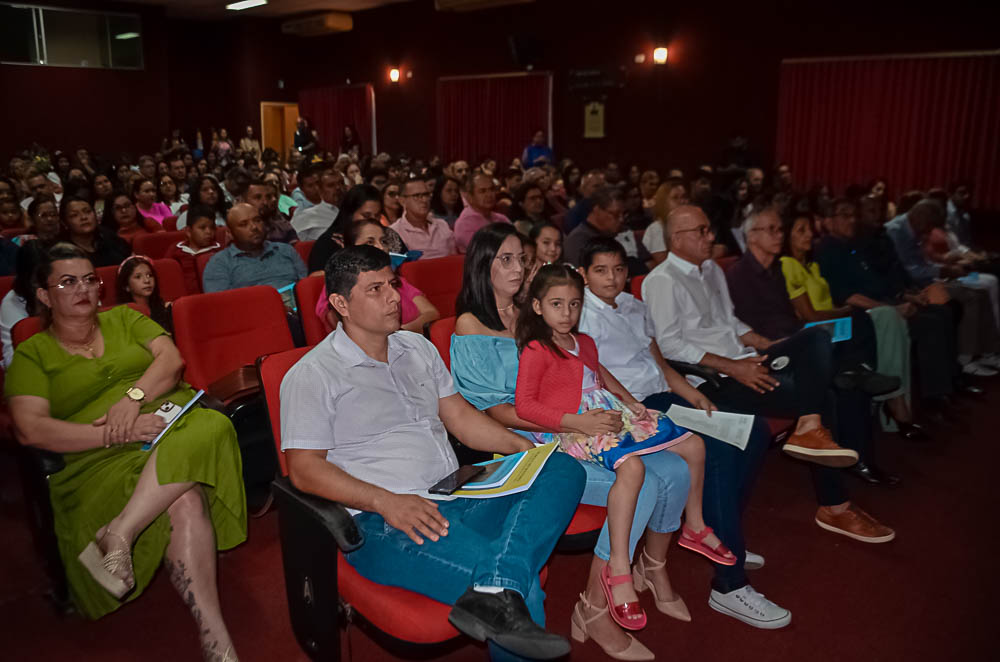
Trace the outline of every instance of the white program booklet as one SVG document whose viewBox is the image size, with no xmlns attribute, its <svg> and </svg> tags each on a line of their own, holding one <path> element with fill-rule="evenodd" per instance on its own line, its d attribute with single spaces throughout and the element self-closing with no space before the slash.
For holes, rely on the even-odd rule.
<svg viewBox="0 0 1000 662">
<path fill-rule="evenodd" d="M 744 451 L 747 445 L 755 416 L 716 411 L 709 416 L 707 411 L 686 407 L 674 404 L 666 411 L 667 416 L 675 423 L 690 430 L 713 437 L 737 447 Z"/>
</svg>

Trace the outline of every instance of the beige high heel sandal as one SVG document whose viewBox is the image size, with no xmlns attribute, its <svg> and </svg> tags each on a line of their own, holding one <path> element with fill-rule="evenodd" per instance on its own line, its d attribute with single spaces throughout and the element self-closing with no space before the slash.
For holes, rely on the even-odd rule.
<svg viewBox="0 0 1000 662">
<path fill-rule="evenodd" d="M 124 537 L 107 529 L 97 541 L 90 542 L 84 550 L 79 554 L 78 558 L 81 563 L 101 586 L 116 598 L 120 600 L 135 587 L 131 547 Z M 105 554 L 101 552 L 99 544 L 109 535 L 117 538 L 125 543 L 126 549 L 118 549 Z"/>
<path fill-rule="evenodd" d="M 571 638 L 578 642 L 583 643 L 590 637 L 589 624 L 605 616 L 611 621 L 607 608 L 595 608 L 588 602 L 585 593 L 581 593 L 579 601 L 575 604 L 571 620 Z M 630 634 L 624 632 L 629 641 L 628 647 L 620 651 L 609 650 L 604 644 L 595 638 L 594 640 L 608 656 L 614 659 L 629 661 L 648 661 L 656 659 L 654 654 Z M 588 617 L 584 615 L 584 610 L 593 615 Z"/>
<path fill-rule="evenodd" d="M 646 575 L 646 570 L 659 570 L 665 566 L 665 561 L 657 561 L 647 554 L 644 548 L 639 559 L 633 567 L 633 585 L 638 594 L 648 589 L 652 591 L 656 608 L 661 612 L 673 618 L 686 622 L 691 622 L 691 615 L 682 598 L 678 594 L 675 599 L 670 601 L 660 600 L 654 584 Z"/>
</svg>

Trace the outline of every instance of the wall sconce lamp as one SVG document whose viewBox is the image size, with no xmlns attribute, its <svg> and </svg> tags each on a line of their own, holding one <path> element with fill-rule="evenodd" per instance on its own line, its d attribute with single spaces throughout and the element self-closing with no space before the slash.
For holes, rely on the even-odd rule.
<svg viewBox="0 0 1000 662">
<path fill-rule="evenodd" d="M 398 83 L 400 78 L 400 72 L 398 68 L 391 68 L 389 71 L 389 78 L 392 83 Z"/>
<path fill-rule="evenodd" d="M 668 58 L 668 49 L 665 47 L 656 47 L 653 52 L 653 58 L 654 62 L 658 65 L 662 65 L 666 63 Z"/>
</svg>

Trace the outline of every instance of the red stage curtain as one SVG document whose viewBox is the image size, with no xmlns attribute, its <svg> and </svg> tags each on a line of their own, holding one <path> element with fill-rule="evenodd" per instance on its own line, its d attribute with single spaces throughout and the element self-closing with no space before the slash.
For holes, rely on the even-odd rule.
<svg viewBox="0 0 1000 662">
<path fill-rule="evenodd" d="M 437 86 L 437 141 L 439 154 L 446 162 L 456 159 L 477 159 L 487 155 L 497 159 L 502 168 L 515 157 L 519 157 L 535 131 L 540 129 L 549 134 L 550 103 L 550 75 L 546 73 L 484 77 L 465 77 L 439 80 Z"/>
<path fill-rule="evenodd" d="M 308 89 L 300 91 L 298 98 L 299 114 L 310 122 L 310 126 L 318 131 L 320 147 L 337 155 L 345 124 L 353 127 L 361 147 L 361 154 L 373 151 L 372 139 L 374 102 L 373 86 L 366 84 L 356 85 Z"/>
<path fill-rule="evenodd" d="M 875 177 L 886 177 L 894 198 L 908 190 L 944 186 L 959 178 L 969 178 L 974 184 L 973 203 L 979 208 L 1000 209 L 1000 57 L 995 54 L 784 62 L 781 66 L 777 147 L 777 157 L 791 165 L 797 182 L 803 188 L 822 180 L 839 192 L 850 183 L 865 184 Z"/>
</svg>

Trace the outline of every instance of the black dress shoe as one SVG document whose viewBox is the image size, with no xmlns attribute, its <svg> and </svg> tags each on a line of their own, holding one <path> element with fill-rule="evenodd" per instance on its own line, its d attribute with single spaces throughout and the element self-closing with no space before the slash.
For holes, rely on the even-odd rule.
<svg viewBox="0 0 1000 662">
<path fill-rule="evenodd" d="M 984 396 L 986 391 L 983 388 L 969 384 L 961 384 L 955 392 L 959 395 L 977 398 Z"/>
<path fill-rule="evenodd" d="M 870 484 L 875 485 L 883 485 L 889 487 L 893 487 L 899 484 L 900 477 L 882 470 L 874 465 L 870 465 L 860 461 L 848 469 L 853 475 Z"/>
<path fill-rule="evenodd" d="M 924 427 L 916 423 L 895 422 L 898 429 L 897 433 L 903 438 L 910 441 L 926 441 L 930 440 L 930 435 Z"/>
<path fill-rule="evenodd" d="M 517 655 L 533 659 L 551 659 L 567 655 L 571 649 L 569 642 L 563 637 L 548 632 L 533 622 L 522 596 L 517 592 L 507 589 L 499 593 L 481 593 L 469 588 L 455 603 L 449 615 L 449 622 L 457 629 L 468 636 L 479 641 L 491 640 L 501 647 Z"/>
<path fill-rule="evenodd" d="M 843 390 L 849 390 L 858 389 L 871 396 L 877 396 L 892 392 L 900 388 L 901 381 L 899 377 L 884 375 L 873 370 L 867 366 L 862 364 L 852 369 L 842 371 L 834 377 L 834 385 Z"/>
</svg>

